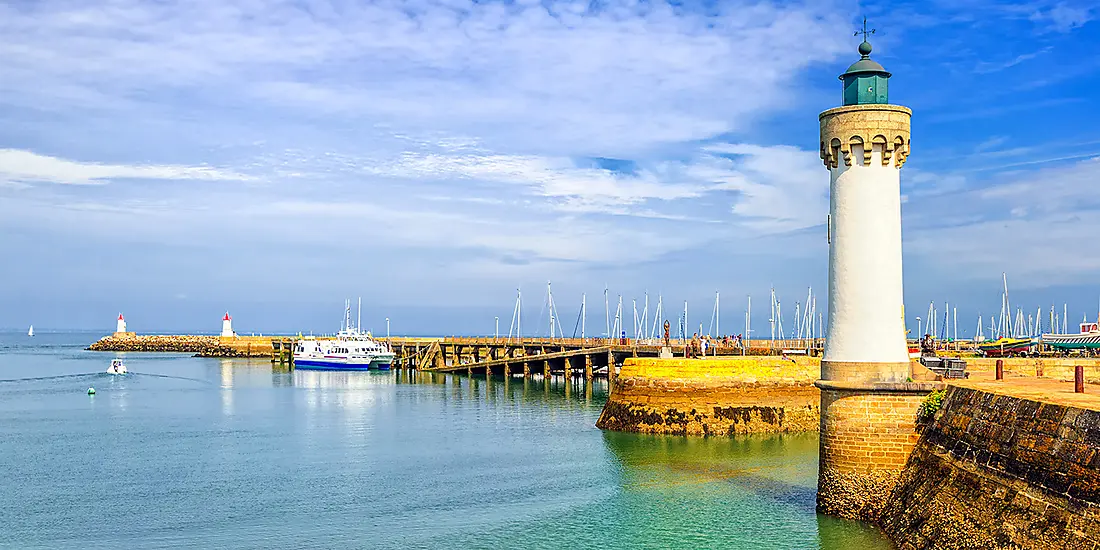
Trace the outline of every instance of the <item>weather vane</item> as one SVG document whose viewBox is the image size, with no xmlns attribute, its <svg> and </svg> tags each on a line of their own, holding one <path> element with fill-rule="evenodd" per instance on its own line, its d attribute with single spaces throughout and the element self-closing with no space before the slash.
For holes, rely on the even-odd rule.
<svg viewBox="0 0 1100 550">
<path fill-rule="evenodd" d="M 876 29 L 867 30 L 867 19 L 865 16 L 863 19 L 863 26 L 862 30 L 855 31 L 854 36 L 859 36 L 857 35 L 863 34 L 864 42 L 867 42 L 867 36 L 875 34 Z"/>
</svg>

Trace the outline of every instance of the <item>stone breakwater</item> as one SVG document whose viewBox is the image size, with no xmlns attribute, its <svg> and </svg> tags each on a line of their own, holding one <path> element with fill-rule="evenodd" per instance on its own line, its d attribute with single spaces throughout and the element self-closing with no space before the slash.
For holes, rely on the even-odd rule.
<svg viewBox="0 0 1100 550">
<path fill-rule="evenodd" d="M 262 337 L 242 337 L 224 338 L 216 336 L 182 335 L 135 335 L 131 333 L 122 333 L 104 337 L 86 348 L 93 351 L 130 352 L 164 352 L 191 353 L 206 357 L 270 357 L 272 353 L 271 339 Z"/>
<path fill-rule="evenodd" d="M 754 356 L 698 359 L 626 359 L 597 423 L 600 429 L 648 433 L 702 436 L 729 436 L 746 433 L 793 432 L 817 430 L 819 421 L 819 391 L 812 385 L 818 374 L 820 361 L 812 358 L 752 357 Z"/>
<path fill-rule="evenodd" d="M 1100 548 L 1100 405 L 1100 399 L 1094 399 L 1089 408 L 1050 401 L 1077 399 L 1064 397 L 1064 387 L 1045 396 L 1032 390 L 1022 394 L 1041 398 L 1034 399 L 983 391 L 962 383 L 948 388 L 942 407 L 933 420 L 922 427 L 922 433 L 881 515 L 880 524 L 902 549 L 949 548 Z"/>
</svg>

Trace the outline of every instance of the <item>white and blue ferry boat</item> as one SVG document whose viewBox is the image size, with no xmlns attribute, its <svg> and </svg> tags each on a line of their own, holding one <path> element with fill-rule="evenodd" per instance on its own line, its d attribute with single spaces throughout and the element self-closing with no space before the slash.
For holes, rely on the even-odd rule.
<svg viewBox="0 0 1100 550">
<path fill-rule="evenodd" d="M 313 337 L 302 338 L 296 342 L 293 354 L 294 368 L 321 370 L 368 370 L 372 369 L 383 370 L 389 369 L 395 356 L 387 345 L 372 338 L 370 334 L 361 332 L 358 326 L 354 327 L 350 326 L 350 302 L 346 303 L 344 327 L 339 331 L 334 339 L 321 339 Z"/>
</svg>

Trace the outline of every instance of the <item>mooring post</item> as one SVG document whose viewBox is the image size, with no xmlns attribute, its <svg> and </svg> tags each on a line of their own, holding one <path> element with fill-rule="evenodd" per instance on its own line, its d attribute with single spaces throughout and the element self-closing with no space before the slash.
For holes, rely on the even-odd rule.
<svg viewBox="0 0 1100 550">
<path fill-rule="evenodd" d="M 586 354 L 584 355 L 585 363 L 585 380 L 590 382 L 593 378 L 593 364 L 591 355 Z"/>
<path fill-rule="evenodd" d="M 528 361 L 523 361 L 523 374 L 524 378 L 529 378 L 530 376 L 530 366 Z"/>
<path fill-rule="evenodd" d="M 1003 380 L 1003 371 L 1004 363 L 1002 359 L 998 359 L 996 362 L 996 380 Z"/>
<path fill-rule="evenodd" d="M 1075 389 L 1075 393 L 1084 393 L 1084 365 L 1075 365 L 1074 379 Z"/>
</svg>

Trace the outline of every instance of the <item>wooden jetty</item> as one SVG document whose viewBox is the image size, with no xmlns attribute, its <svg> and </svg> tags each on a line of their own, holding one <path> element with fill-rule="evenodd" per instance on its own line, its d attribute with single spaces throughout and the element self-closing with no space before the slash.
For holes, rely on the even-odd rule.
<svg viewBox="0 0 1100 550">
<path fill-rule="evenodd" d="M 377 339 L 389 344 L 395 355 L 393 368 L 435 372 L 498 375 L 559 375 L 589 379 L 600 376 L 614 375 L 625 359 L 631 357 L 658 357 L 661 349 L 660 340 L 637 340 L 625 338 L 522 338 L 462 337 L 392 337 Z M 272 363 L 293 363 L 292 351 L 297 338 L 272 338 Z M 742 355 L 741 347 L 718 345 L 709 349 L 707 355 Z M 673 355 L 683 357 L 685 344 L 673 340 L 671 347 Z M 773 351 L 777 352 L 784 348 L 776 346 Z M 753 349 L 758 353 L 766 349 Z"/>
</svg>

